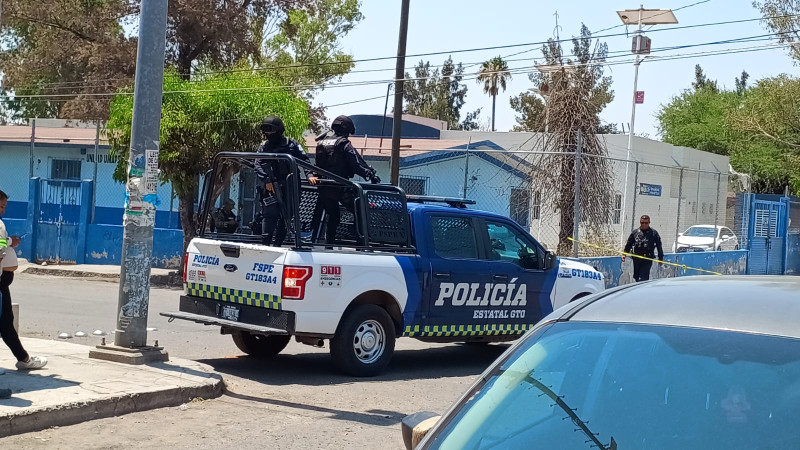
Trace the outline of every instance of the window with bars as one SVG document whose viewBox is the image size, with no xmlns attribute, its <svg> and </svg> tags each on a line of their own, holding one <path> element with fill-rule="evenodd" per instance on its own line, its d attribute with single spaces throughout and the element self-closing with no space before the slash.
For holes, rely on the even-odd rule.
<svg viewBox="0 0 800 450">
<path fill-rule="evenodd" d="M 417 176 L 400 176 L 399 181 L 399 187 L 403 189 L 406 194 L 415 195 L 426 195 L 427 182 L 429 177 Z"/>
<path fill-rule="evenodd" d="M 51 162 L 50 179 L 61 180 L 81 180 L 81 168 L 82 160 L 75 160 L 53 159 Z"/>
</svg>

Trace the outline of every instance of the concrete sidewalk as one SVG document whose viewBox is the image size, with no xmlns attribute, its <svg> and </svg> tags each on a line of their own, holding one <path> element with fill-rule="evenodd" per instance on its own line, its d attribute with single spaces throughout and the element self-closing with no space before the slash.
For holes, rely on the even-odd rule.
<svg viewBox="0 0 800 450">
<path fill-rule="evenodd" d="M 89 280 L 119 282 L 120 266 L 114 265 L 93 265 L 89 264 L 73 265 L 42 265 L 29 262 L 20 258 L 18 273 L 88 279 Z M 177 269 L 171 269 L 151 268 L 151 285 L 158 286 L 182 286 L 182 278 Z"/>
<path fill-rule="evenodd" d="M 0 359 L 0 366 L 7 372 L 0 376 L 0 386 L 12 389 L 13 393 L 11 399 L 0 399 L 0 437 L 40 430 L 55 426 L 64 426 L 91 420 L 162 407 L 176 406 L 198 397 L 206 399 L 221 396 L 223 389 L 222 378 L 205 365 L 193 361 L 173 359 L 169 362 L 149 365 L 129 365 L 88 358 L 91 347 L 64 342 L 39 339 L 22 338 L 24 346 L 32 354 L 46 357 L 49 361 L 45 369 L 27 372 L 16 371 L 14 364 L 16 360 L 6 351 Z"/>
</svg>

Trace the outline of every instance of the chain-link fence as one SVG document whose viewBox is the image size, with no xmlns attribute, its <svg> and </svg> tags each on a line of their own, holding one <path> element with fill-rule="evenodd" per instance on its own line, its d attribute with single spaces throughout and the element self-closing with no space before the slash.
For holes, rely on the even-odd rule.
<svg viewBox="0 0 800 450">
<path fill-rule="evenodd" d="M 466 198 L 476 201 L 474 208 L 508 216 L 525 227 L 547 248 L 565 255 L 572 255 L 576 212 L 579 218 L 577 240 L 588 245 L 578 245 L 580 256 L 610 255 L 623 247 L 631 231 L 638 227 L 641 215 L 650 215 L 652 225 L 661 235 L 665 253 L 714 249 L 731 250 L 745 246 L 746 235 L 740 236 L 748 217 L 739 200 L 750 186 L 738 176 L 725 171 L 718 171 L 582 154 L 579 208 L 575 209 L 575 152 L 546 152 L 479 149 L 449 149 L 428 151 L 410 156 L 401 151 L 400 185 L 410 194 Z"/>
</svg>

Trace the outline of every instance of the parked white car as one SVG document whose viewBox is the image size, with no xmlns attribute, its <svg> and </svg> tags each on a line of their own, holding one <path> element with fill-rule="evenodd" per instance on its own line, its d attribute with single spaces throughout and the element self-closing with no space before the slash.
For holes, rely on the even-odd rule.
<svg viewBox="0 0 800 450">
<path fill-rule="evenodd" d="M 673 244 L 673 253 L 706 251 L 714 251 L 739 250 L 739 242 L 737 236 L 728 227 L 709 225 L 696 225 L 690 227 L 683 233 L 679 234 L 676 244 Z"/>
</svg>

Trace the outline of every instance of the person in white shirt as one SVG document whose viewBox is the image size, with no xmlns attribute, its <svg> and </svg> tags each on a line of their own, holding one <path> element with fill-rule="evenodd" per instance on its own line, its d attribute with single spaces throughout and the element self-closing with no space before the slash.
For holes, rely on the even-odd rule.
<svg viewBox="0 0 800 450">
<path fill-rule="evenodd" d="M 5 225 L 0 219 L 0 248 L 4 247 L 5 252 L 1 251 L 2 259 L 0 266 L 2 270 L 0 277 L 0 293 L 2 297 L 2 312 L 0 316 L 0 334 L 3 340 L 18 360 L 16 366 L 18 370 L 42 369 L 47 363 L 46 357 L 32 356 L 27 353 L 21 343 L 17 332 L 14 326 L 14 320 L 10 290 L 10 286 L 13 281 L 14 273 L 18 265 L 15 248 L 19 245 L 21 239 L 17 236 L 8 237 Z M 0 190 L 0 217 L 5 214 L 8 201 L 8 195 Z"/>
</svg>

